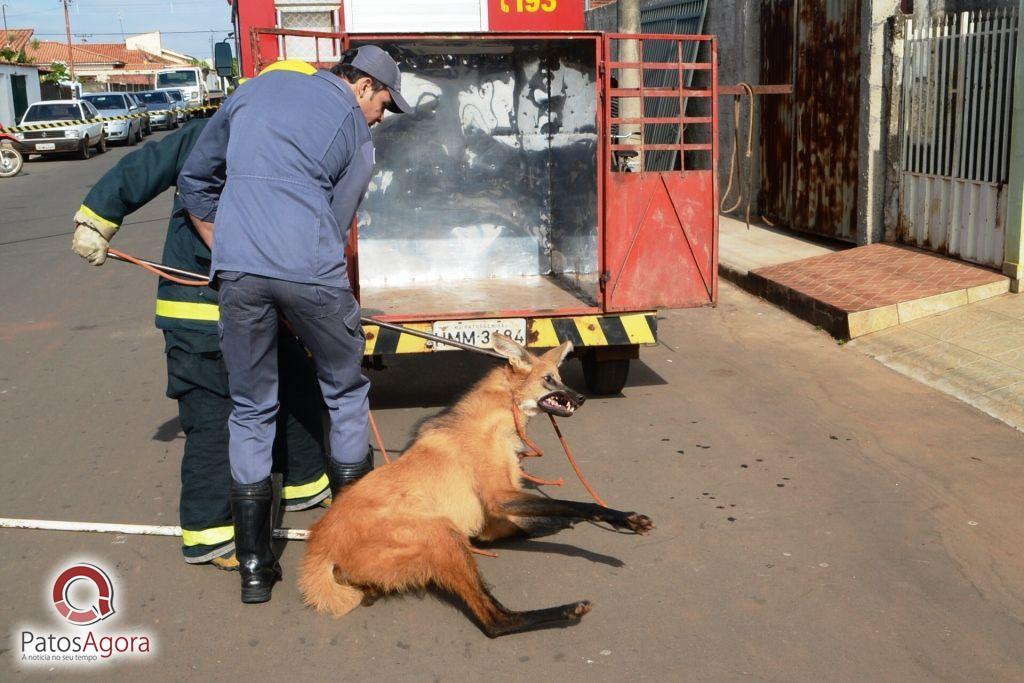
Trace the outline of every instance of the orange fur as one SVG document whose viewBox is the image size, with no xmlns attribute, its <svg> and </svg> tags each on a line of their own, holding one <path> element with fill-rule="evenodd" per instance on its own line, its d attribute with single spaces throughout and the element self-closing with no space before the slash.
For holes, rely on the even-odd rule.
<svg viewBox="0 0 1024 683">
<path fill-rule="evenodd" d="M 522 449 L 512 414 L 513 401 L 528 418 L 538 412 L 537 399 L 550 392 L 553 381 L 559 386 L 557 367 L 571 349 L 570 343 L 537 357 L 509 346 L 510 364 L 491 371 L 447 412 L 426 422 L 402 457 L 376 470 L 341 492 L 324 516 L 313 525 L 298 580 L 306 604 L 319 611 L 341 616 L 357 606 L 365 593 L 375 595 L 421 589 L 431 584 L 459 595 L 487 629 L 504 620 L 510 630 L 514 615 L 533 614 L 508 612 L 488 594 L 469 549 L 469 538 L 492 540 L 521 531 L 514 516 L 503 511 L 501 505 L 530 494 L 522 493 L 517 453 Z M 574 606 L 578 618 L 589 609 L 589 603 Z"/>
</svg>

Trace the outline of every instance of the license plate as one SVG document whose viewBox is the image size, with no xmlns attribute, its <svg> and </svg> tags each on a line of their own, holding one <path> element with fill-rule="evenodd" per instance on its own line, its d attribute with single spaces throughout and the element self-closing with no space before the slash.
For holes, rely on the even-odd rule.
<svg viewBox="0 0 1024 683">
<path fill-rule="evenodd" d="M 460 321 L 438 321 L 433 324 L 433 334 L 449 339 L 482 348 L 491 348 L 492 335 L 503 334 L 524 345 L 526 344 L 526 321 L 523 317 L 513 319 L 491 319 Z M 436 347 L 437 351 L 457 350 L 456 347 L 438 343 Z"/>
<path fill-rule="evenodd" d="M 55 150 L 55 143 L 38 143 L 34 146 L 36 150 Z"/>
</svg>

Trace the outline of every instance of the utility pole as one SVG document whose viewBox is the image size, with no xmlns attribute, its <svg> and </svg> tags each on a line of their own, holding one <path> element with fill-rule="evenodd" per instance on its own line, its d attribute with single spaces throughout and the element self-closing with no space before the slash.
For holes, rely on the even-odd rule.
<svg viewBox="0 0 1024 683">
<path fill-rule="evenodd" d="M 4 45 L 9 45 L 10 43 L 6 17 L 6 8 L 9 6 L 6 4 L 0 5 L 0 9 L 2 9 L 4 29 Z"/>
<path fill-rule="evenodd" d="M 617 0 L 617 29 L 619 33 L 636 34 L 641 33 L 640 8 L 640 0 Z M 620 98 L 620 117 L 625 118 L 639 118 L 643 116 L 643 102 L 639 95 Z M 642 62 L 638 40 L 620 40 L 618 61 L 629 63 Z M 625 89 L 640 89 L 643 69 L 620 68 L 619 73 L 619 87 Z M 642 125 L 635 123 L 621 125 L 619 129 L 623 139 L 614 142 L 620 144 L 629 144 L 638 145 L 642 143 Z M 631 171 L 641 171 L 643 167 L 643 151 L 638 149 L 639 154 L 628 161 Z"/>
<path fill-rule="evenodd" d="M 70 73 L 70 79 L 73 85 L 75 81 L 75 71 L 72 48 L 72 44 L 70 27 L 69 8 L 69 4 L 70 0 L 61 0 L 63 6 L 65 18 L 68 50 L 68 61 Z"/>
<path fill-rule="evenodd" d="M 125 42 L 126 38 L 125 37 L 125 33 L 123 23 L 123 17 L 122 12 L 118 11 L 117 14 L 121 30 L 122 42 Z"/>
</svg>

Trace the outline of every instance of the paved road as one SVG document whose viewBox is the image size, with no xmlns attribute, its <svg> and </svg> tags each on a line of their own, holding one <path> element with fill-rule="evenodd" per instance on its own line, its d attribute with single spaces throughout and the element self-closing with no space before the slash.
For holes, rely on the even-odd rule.
<svg viewBox="0 0 1024 683">
<path fill-rule="evenodd" d="M 54 575 L 76 559 L 89 558 L 114 574 L 116 615 L 101 625 L 118 633 L 149 632 L 157 648 L 147 659 L 109 667 L 96 677 L 162 680 L 239 678 L 305 680 L 734 680 L 1024 680 L 1024 569 L 1019 540 L 1024 537 L 1022 436 L 1008 426 L 892 371 L 725 283 L 719 308 L 666 313 L 660 324 L 663 346 L 645 350 L 622 397 L 593 400 L 562 426 L 596 488 L 613 504 L 650 514 L 659 526 L 649 537 L 620 535 L 587 525 L 548 539 L 508 544 L 497 559 L 479 558 L 496 595 L 512 608 L 535 608 L 587 597 L 596 607 L 577 627 L 489 641 L 457 608 L 431 595 L 382 601 L 337 621 L 302 609 L 294 582 L 301 542 L 283 548 L 284 582 L 264 607 L 238 604 L 236 575 L 183 565 L 174 539 L 0 530 L 0 632 L 0 669 L 19 672 L 20 632 L 58 628 L 49 593 Z M 29 163 L 23 176 L 0 183 L 0 455 L 0 516 L 176 524 L 177 465 L 182 445 L 174 403 L 165 398 L 161 339 L 151 324 L 154 284 L 146 274 L 119 263 L 93 269 L 69 252 L 69 219 L 88 187 L 123 151 L 86 161 Z M 402 359 L 374 377 L 373 403 L 389 447 L 401 448 L 418 420 L 446 405 L 490 364 L 449 354 L 439 359 Z M 116 240 L 119 247 L 140 255 L 158 255 L 170 196 L 134 216 Z M 540 476 L 571 475 L 543 423 L 530 432 L 550 454 L 531 468 Z M 289 514 L 288 525 L 305 527 L 317 513 Z M 569 484 L 565 496 L 585 497 L 579 485 Z M 57 675 L 37 665 L 31 678 Z"/>
</svg>

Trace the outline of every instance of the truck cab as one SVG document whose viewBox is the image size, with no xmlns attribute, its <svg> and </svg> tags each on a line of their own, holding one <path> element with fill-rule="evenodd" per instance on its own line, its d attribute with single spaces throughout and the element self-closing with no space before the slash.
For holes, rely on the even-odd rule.
<svg viewBox="0 0 1024 683">
<path fill-rule="evenodd" d="M 184 105 L 189 108 L 217 105 L 224 94 L 217 88 L 216 75 L 212 75 L 208 68 L 193 66 L 182 66 L 158 71 L 156 75 L 156 90 L 169 90 L 173 89 L 181 91 L 184 101 Z"/>
</svg>

